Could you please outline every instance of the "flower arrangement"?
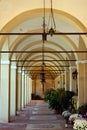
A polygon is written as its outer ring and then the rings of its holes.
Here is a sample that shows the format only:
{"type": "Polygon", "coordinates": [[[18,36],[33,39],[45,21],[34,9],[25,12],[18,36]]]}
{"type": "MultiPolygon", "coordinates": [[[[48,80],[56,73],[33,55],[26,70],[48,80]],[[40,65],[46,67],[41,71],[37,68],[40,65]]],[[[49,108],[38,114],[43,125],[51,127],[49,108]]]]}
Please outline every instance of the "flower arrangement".
{"type": "Polygon", "coordinates": [[[73,121],[79,117],[82,117],[82,115],[75,113],[76,114],[71,114],[69,118],[69,120],[71,123],[75,122],[73,121]]]}
{"type": "Polygon", "coordinates": [[[62,112],[62,116],[65,118],[69,117],[71,114],[67,109],[66,111],[62,112]]]}
{"type": "Polygon", "coordinates": [[[66,122],[65,127],[68,127],[68,120],[71,114],[67,109],[66,111],[62,112],[62,116],[65,118],[66,122]]]}
{"type": "Polygon", "coordinates": [[[84,119],[76,119],[74,122],[74,124],[73,129],[76,130],[87,130],[87,121],[84,119]]]}

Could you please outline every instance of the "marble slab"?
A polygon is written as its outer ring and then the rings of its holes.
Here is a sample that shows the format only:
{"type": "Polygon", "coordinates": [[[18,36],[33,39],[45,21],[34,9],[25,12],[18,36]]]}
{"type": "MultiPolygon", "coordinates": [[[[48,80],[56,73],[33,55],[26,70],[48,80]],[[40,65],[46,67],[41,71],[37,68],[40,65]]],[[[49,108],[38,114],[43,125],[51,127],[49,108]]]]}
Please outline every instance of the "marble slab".
{"type": "Polygon", "coordinates": [[[37,110],[33,111],[32,110],[32,114],[54,114],[54,112],[52,111],[44,111],[46,110],[40,111],[35,111],[37,110]]]}
{"type": "Polygon", "coordinates": [[[48,121],[53,120],[57,120],[57,117],[53,115],[51,116],[47,115],[46,117],[46,115],[44,116],[39,115],[41,116],[30,116],[29,120],[50,120],[48,121]]]}
{"type": "Polygon", "coordinates": [[[27,124],[26,130],[47,130],[45,129],[50,130],[61,129],[61,128],[60,124],[29,124],[28,126],[27,124]]]}

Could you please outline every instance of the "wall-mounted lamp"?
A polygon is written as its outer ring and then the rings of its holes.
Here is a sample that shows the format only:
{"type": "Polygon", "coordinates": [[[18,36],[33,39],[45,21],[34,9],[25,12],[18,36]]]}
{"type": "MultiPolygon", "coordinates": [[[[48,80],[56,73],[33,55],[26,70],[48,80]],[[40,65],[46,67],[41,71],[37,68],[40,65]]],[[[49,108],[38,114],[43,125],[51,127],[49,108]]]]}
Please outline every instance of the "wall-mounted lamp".
{"type": "Polygon", "coordinates": [[[73,79],[75,79],[76,81],[78,73],[76,69],[72,74],[73,79]]]}

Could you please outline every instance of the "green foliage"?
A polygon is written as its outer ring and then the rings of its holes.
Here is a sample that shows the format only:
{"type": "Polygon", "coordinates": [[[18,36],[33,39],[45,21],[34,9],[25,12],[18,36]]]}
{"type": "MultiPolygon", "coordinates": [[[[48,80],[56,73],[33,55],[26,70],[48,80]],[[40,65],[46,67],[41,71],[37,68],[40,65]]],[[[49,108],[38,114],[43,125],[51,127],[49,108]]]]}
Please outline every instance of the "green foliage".
{"type": "Polygon", "coordinates": [[[86,114],[87,110],[87,104],[83,104],[85,105],[81,105],[77,110],[78,113],[83,115],[86,114]]]}
{"type": "Polygon", "coordinates": [[[32,100],[41,100],[42,99],[41,96],[34,94],[32,94],[32,100]]]}
{"type": "Polygon", "coordinates": [[[53,109],[61,111],[63,108],[63,104],[62,103],[63,101],[64,89],[58,89],[56,90],[51,94],[49,102],[49,107],[53,109]]]}
{"type": "Polygon", "coordinates": [[[44,97],[44,99],[45,101],[49,101],[52,93],[54,93],[55,90],[53,89],[49,89],[45,92],[44,97]]]}
{"type": "Polygon", "coordinates": [[[71,101],[73,94],[74,96],[74,93],[69,91],[65,91],[65,89],[63,88],[58,88],[60,89],[52,90],[54,89],[48,90],[46,91],[45,96],[45,101],[48,101],[49,103],[49,107],[52,109],[54,109],[62,112],[63,110],[67,109],[72,102],[72,99],[71,101]]]}
{"type": "Polygon", "coordinates": [[[67,109],[72,103],[72,97],[76,94],[72,91],[65,91],[65,95],[64,100],[65,101],[64,108],[67,109]]]}

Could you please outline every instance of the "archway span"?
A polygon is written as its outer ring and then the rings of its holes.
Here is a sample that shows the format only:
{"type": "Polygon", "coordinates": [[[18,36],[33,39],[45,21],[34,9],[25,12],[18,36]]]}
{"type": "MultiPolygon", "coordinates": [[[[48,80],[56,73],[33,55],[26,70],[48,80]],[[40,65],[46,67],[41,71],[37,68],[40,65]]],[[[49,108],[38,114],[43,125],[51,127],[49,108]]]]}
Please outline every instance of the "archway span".
{"type": "MultiPolygon", "coordinates": [[[[7,24],[2,30],[2,32],[8,32],[12,33],[17,32],[21,33],[24,32],[41,32],[43,31],[42,28],[40,28],[43,21],[42,22],[43,9],[34,9],[36,10],[31,10],[18,15],[12,20],[8,23],[7,24]],[[38,24],[36,24],[36,22],[38,19],[38,24]],[[27,17],[28,16],[30,17],[27,17]]],[[[44,43],[40,40],[42,40],[41,36],[37,35],[26,36],[14,35],[10,35],[12,36],[2,36],[1,39],[1,46],[3,45],[5,38],[6,37],[8,37],[8,42],[10,50],[14,52],[15,51],[29,51],[27,50],[34,51],[32,50],[37,51],[42,50],[42,43],[44,43]]],[[[59,50],[61,51],[65,50],[66,51],[70,51],[77,50],[79,45],[79,36],[71,36],[67,35],[67,36],[62,35],[60,36],[54,35],[53,37],[47,36],[46,46],[45,47],[47,51],[50,50],[50,51],[54,50],[55,51],[59,50]]],[[[65,30],[69,32],[81,31],[82,32],[86,31],[86,30],[83,24],[78,20],[71,15],[59,10],[54,9],[54,12],[56,24],[56,31],[59,32],[64,32],[65,30]]],[[[66,59],[71,60],[72,57],[73,57],[73,61],[74,60],[78,59],[78,54],[72,54],[73,56],[71,57],[70,54],[67,53],[66,56],[63,54],[54,54],[46,56],[46,57],[48,60],[50,56],[52,60],[53,59],[54,59],[56,55],[59,60],[63,59],[66,60],[66,59]]],[[[16,57],[21,60],[23,59],[26,63],[26,61],[29,57],[35,59],[37,59],[38,56],[34,55],[34,53],[30,54],[22,54],[16,53],[16,57]],[[33,58],[32,56],[33,54],[33,58]]],[[[48,20],[50,9],[46,9],[46,16],[47,20],[48,20]]],[[[69,60],[69,63],[67,64],[72,64],[69,60]]],[[[81,36],[82,38],[87,36],[81,36]]],[[[65,63],[61,61],[63,65],[65,63]]],[[[84,46],[86,45],[83,41],[84,46]]],[[[40,58],[43,56],[39,55],[40,58]]],[[[33,64],[32,62],[31,67],[33,64]]],[[[13,54],[9,55],[12,56],[12,55],[13,54]]]]}
{"type": "MultiPolygon", "coordinates": [[[[9,24],[8,22],[5,27],[0,31],[2,32],[13,32],[14,29],[22,23],[26,21],[27,20],[39,17],[42,17],[43,15],[43,9],[34,9],[36,10],[31,10],[24,12],[20,14],[10,21],[9,20],[9,24]],[[27,17],[28,16],[30,17],[27,17]]],[[[65,12],[58,10],[54,9],[56,10],[54,10],[55,18],[60,19],[74,27],[77,31],[80,30],[78,31],[86,32],[86,28],[81,22],[71,15],[65,12]]],[[[0,49],[5,39],[5,35],[3,39],[3,37],[2,35],[1,39],[1,43],[0,46],[1,44],[0,49]]],[[[50,9],[46,9],[47,16],[48,14],[49,16],[50,9]]],[[[85,40],[85,36],[81,36],[84,37],[85,40]]],[[[30,31],[32,31],[31,29],[30,31]]],[[[62,30],[61,31],[62,33],[62,30]]]]}

